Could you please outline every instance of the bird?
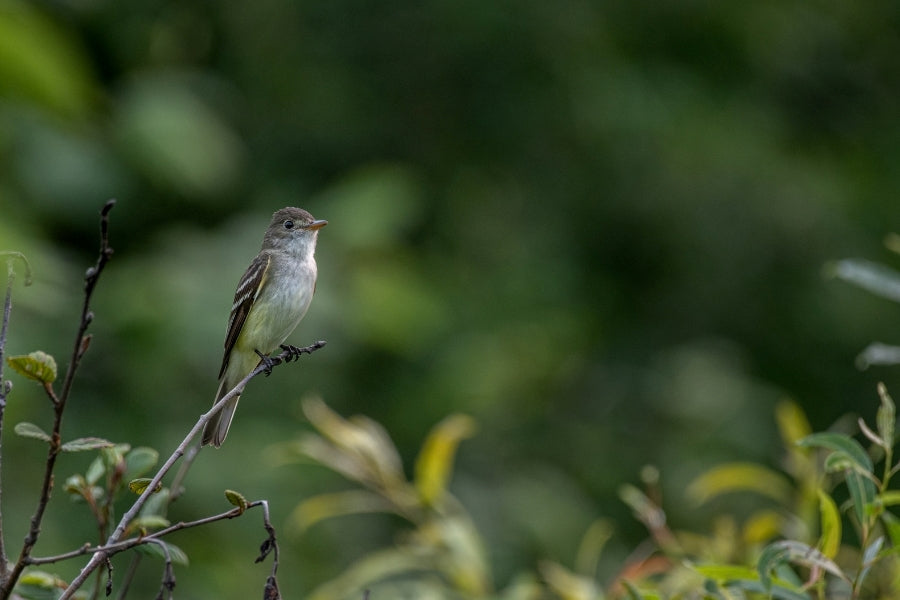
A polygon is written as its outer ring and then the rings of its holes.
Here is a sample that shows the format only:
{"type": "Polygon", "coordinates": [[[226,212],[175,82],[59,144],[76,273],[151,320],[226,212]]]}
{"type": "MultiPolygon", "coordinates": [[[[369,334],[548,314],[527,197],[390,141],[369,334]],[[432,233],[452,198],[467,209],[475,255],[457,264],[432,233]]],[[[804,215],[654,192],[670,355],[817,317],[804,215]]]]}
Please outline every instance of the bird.
{"type": "MultiPolygon", "coordinates": [[[[303,208],[286,207],[275,211],[265,233],[260,251],[251,262],[238,283],[226,330],[223,357],[214,404],[222,398],[262,362],[268,364],[268,355],[281,345],[294,330],[308,310],[316,288],[317,272],[315,253],[318,231],[329,222],[316,219],[303,208]]],[[[220,447],[226,438],[240,397],[238,392],[205,425],[200,446],[210,445],[220,447]]]]}

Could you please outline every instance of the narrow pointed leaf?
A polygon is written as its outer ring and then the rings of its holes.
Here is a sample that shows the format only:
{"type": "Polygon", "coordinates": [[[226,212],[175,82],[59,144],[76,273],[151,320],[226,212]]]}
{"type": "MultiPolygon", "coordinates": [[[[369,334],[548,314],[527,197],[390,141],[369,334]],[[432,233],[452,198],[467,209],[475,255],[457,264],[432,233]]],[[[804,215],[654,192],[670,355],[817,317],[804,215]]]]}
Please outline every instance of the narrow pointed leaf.
{"type": "Polygon", "coordinates": [[[52,383],[57,378],[57,367],[55,359],[50,355],[41,351],[36,351],[26,355],[14,356],[7,358],[7,362],[11,368],[27,378],[46,384],[52,383]]]}
{"type": "Polygon", "coordinates": [[[848,582],[847,577],[836,563],[819,551],[804,543],[791,540],[785,540],[771,544],[765,548],[761,554],[757,564],[760,580],[767,589],[772,585],[772,571],[786,563],[792,563],[810,567],[815,566],[848,582]]]}
{"type": "Polygon", "coordinates": [[[347,490],[349,491],[314,496],[300,503],[292,512],[289,518],[290,527],[302,532],[321,521],[329,518],[351,514],[370,513],[385,513],[396,512],[397,507],[388,500],[382,496],[366,490],[347,490]]]}
{"type": "MultiPolygon", "coordinates": [[[[760,579],[759,571],[751,567],[736,565],[707,564],[705,565],[689,565],[692,570],[720,584],[756,594],[763,594],[767,591],[760,579]]],[[[802,586],[793,584],[776,576],[771,578],[771,584],[768,591],[772,598],[783,600],[809,600],[808,594],[804,592],[802,586]]]]}
{"type": "Polygon", "coordinates": [[[865,450],[857,441],[847,435],[835,433],[814,433],[796,442],[801,446],[806,447],[821,447],[834,451],[841,452],[845,454],[858,465],[871,473],[873,467],[872,462],[865,450]]]}
{"type": "Polygon", "coordinates": [[[865,524],[868,512],[868,506],[875,501],[876,494],[876,490],[873,482],[859,473],[853,470],[848,470],[846,474],[845,480],[853,503],[853,507],[859,524],[865,524]]]}
{"type": "Polygon", "coordinates": [[[819,549],[827,558],[834,559],[839,549],[842,535],[842,528],[840,515],[836,504],[832,498],[822,490],[818,489],[818,493],[820,513],[821,535],[818,546],[819,549]]]}
{"type": "Polygon", "coordinates": [[[467,415],[456,414],[446,418],[436,425],[426,439],[415,465],[415,484],[421,500],[427,505],[432,505],[439,501],[445,492],[452,471],[455,454],[460,442],[474,433],[476,421],[467,415]]]}
{"type": "Polygon", "coordinates": [[[770,498],[780,503],[786,503],[791,495],[791,486],[786,477],[775,471],[752,463],[727,463],[708,470],[693,480],[688,486],[686,492],[689,497],[699,504],[703,504],[714,498],[726,493],[739,492],[754,492],[770,498]]]}
{"type": "Polygon", "coordinates": [[[881,401],[881,405],[877,413],[876,420],[878,430],[881,437],[887,444],[892,445],[894,439],[896,423],[896,408],[891,396],[888,394],[886,386],[882,383],[878,383],[878,391],[881,401]]]}
{"type": "Polygon", "coordinates": [[[28,422],[20,422],[15,425],[14,430],[15,433],[23,437],[37,439],[42,441],[49,442],[51,439],[50,435],[48,434],[36,425],[28,422]]]}

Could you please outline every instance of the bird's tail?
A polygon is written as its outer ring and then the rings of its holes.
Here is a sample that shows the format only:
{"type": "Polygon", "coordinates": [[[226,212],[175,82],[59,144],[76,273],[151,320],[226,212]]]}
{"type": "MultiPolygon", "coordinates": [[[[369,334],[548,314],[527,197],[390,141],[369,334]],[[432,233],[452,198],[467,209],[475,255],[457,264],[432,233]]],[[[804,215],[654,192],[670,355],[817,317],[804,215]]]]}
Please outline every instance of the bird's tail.
{"type": "MultiPolygon", "coordinates": [[[[241,394],[237,394],[225,403],[222,409],[207,422],[204,428],[202,436],[202,445],[206,445],[211,444],[217,448],[221,446],[226,437],[236,409],[241,394]]],[[[230,379],[225,373],[221,379],[214,403],[219,401],[223,397],[235,386],[226,384],[230,379]]]]}

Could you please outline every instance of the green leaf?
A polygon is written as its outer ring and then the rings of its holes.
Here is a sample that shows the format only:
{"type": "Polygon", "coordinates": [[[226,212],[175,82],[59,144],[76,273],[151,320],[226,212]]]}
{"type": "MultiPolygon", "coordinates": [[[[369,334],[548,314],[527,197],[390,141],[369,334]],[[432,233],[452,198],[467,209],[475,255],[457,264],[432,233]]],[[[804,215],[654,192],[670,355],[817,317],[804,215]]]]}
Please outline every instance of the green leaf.
{"type": "Polygon", "coordinates": [[[821,489],[817,489],[819,501],[821,530],[821,536],[818,545],[819,550],[826,556],[831,559],[835,558],[839,549],[842,535],[842,531],[841,518],[836,504],[832,498],[821,489]]]}
{"type": "Polygon", "coordinates": [[[886,444],[893,445],[896,423],[896,410],[894,402],[888,393],[886,387],[883,383],[879,383],[877,388],[881,401],[881,405],[877,413],[876,420],[878,430],[881,437],[886,444]]]}
{"type": "Polygon", "coordinates": [[[875,501],[876,495],[876,490],[873,482],[854,470],[846,471],[845,481],[849,491],[858,522],[865,525],[868,512],[868,506],[875,501]]]}
{"type": "Polygon", "coordinates": [[[804,447],[821,447],[847,455],[854,463],[868,472],[872,472],[873,466],[872,462],[865,450],[856,440],[844,434],[832,433],[814,433],[798,441],[797,444],[804,447]]]}
{"type": "Polygon", "coordinates": [[[79,438],[63,444],[62,443],[61,450],[67,452],[76,452],[92,450],[109,447],[113,446],[112,442],[98,437],[87,437],[83,438],[79,438]]]}
{"type": "Polygon", "coordinates": [[[244,496],[238,492],[231,490],[225,490],[224,494],[229,503],[239,508],[241,515],[248,507],[248,502],[244,496]]]}
{"type": "Polygon", "coordinates": [[[149,498],[140,511],[140,516],[156,516],[165,517],[168,508],[170,497],[170,488],[163,488],[149,498]]]}
{"type": "Polygon", "coordinates": [[[771,544],[764,548],[758,560],[757,567],[760,580],[767,590],[772,584],[771,572],[781,565],[788,563],[794,563],[809,567],[817,567],[845,581],[849,581],[836,563],[814,548],[801,542],[790,540],[783,540],[771,544]]]}
{"type": "Polygon", "coordinates": [[[863,556],[862,567],[858,576],[858,581],[864,581],[872,567],[874,566],[877,561],[878,555],[884,543],[885,539],[882,535],[872,542],[864,551],[863,556]]]}
{"type": "Polygon", "coordinates": [[[456,450],[461,440],[469,437],[475,432],[475,420],[466,415],[456,414],[445,418],[433,428],[424,443],[415,465],[415,485],[423,504],[430,506],[438,502],[444,494],[451,474],[456,450]]]}
{"type": "Polygon", "coordinates": [[[37,439],[42,441],[49,442],[51,439],[50,435],[45,432],[38,426],[28,422],[20,422],[15,425],[14,430],[15,433],[23,437],[37,439]]]}
{"type": "Polygon", "coordinates": [[[107,468],[105,462],[101,456],[99,456],[93,460],[86,471],[85,478],[88,483],[92,485],[96,484],[106,473],[107,468]]]}
{"type": "Polygon", "coordinates": [[[751,463],[728,463],[710,469],[693,480],[688,486],[686,492],[689,497],[699,504],[703,504],[716,497],[726,493],[739,492],[754,492],[773,499],[781,504],[789,502],[791,495],[791,486],[786,477],[770,469],[751,463]]]}
{"type": "Polygon", "coordinates": [[[689,565],[693,570],[707,578],[730,588],[736,587],[746,592],[757,594],[769,593],[774,598],[781,600],[809,600],[809,596],[803,591],[802,587],[772,576],[768,591],[760,580],[760,573],[751,567],[735,565],[707,564],[705,565],[689,565]]]}
{"type": "Polygon", "coordinates": [[[396,512],[396,507],[389,500],[378,494],[365,490],[349,490],[341,492],[317,495],[303,501],[293,510],[288,520],[290,527],[302,532],[321,521],[333,517],[354,514],[379,512],[384,513],[396,512]]]}
{"type": "Polygon", "coordinates": [[[29,571],[21,576],[18,583],[14,589],[13,598],[18,597],[29,600],[56,600],[61,595],[62,591],[66,587],[66,583],[54,575],[41,571],[29,571]]]}
{"type": "MultiPolygon", "coordinates": [[[[150,484],[152,480],[151,478],[139,478],[130,481],[128,485],[129,489],[134,493],[138,495],[142,494],[147,488],[150,484]]],[[[161,482],[157,484],[154,493],[159,492],[162,487],[161,482]]]]}
{"type": "Polygon", "coordinates": [[[136,530],[151,530],[162,529],[169,526],[171,524],[169,520],[157,515],[138,516],[129,523],[128,528],[133,531],[136,530]]]}
{"type": "Polygon", "coordinates": [[[52,356],[41,351],[36,351],[26,355],[14,356],[7,358],[7,362],[11,368],[27,378],[46,384],[50,384],[56,379],[57,373],[57,366],[55,360],[52,356]]]}
{"type": "MultiPolygon", "coordinates": [[[[187,566],[189,562],[187,555],[178,547],[172,544],[166,542],[162,542],[165,546],[173,563],[187,566]]],[[[166,558],[165,551],[156,543],[144,543],[135,547],[136,550],[144,554],[162,559],[166,558]]]]}
{"type": "Polygon", "coordinates": [[[130,480],[142,476],[154,467],[158,463],[159,455],[155,449],[147,447],[137,447],[127,452],[125,456],[126,469],[123,479],[130,480]]]}

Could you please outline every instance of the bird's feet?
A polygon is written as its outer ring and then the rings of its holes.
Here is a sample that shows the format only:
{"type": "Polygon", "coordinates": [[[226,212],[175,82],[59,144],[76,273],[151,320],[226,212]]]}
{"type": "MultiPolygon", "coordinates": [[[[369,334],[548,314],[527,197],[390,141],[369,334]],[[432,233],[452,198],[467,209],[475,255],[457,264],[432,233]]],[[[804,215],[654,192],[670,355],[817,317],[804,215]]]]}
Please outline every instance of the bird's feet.
{"type": "Polygon", "coordinates": [[[306,348],[302,348],[292,345],[287,344],[283,344],[279,346],[288,355],[284,358],[285,362],[290,362],[298,358],[304,353],[308,353],[310,351],[306,348]]]}
{"type": "Polygon", "coordinates": [[[267,378],[271,373],[273,368],[277,363],[267,355],[263,354],[258,350],[253,350],[260,358],[261,363],[265,366],[263,372],[267,378]]]}

